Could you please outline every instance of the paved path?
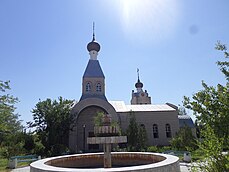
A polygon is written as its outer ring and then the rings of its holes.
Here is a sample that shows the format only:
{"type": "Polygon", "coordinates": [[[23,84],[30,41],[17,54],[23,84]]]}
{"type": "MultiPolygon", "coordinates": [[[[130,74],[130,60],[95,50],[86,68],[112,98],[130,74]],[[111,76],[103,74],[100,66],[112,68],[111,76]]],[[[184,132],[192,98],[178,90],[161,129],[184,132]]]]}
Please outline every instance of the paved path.
{"type": "Polygon", "coordinates": [[[180,162],[180,168],[181,172],[191,172],[191,164],[189,163],[180,162]]]}
{"type": "Polygon", "coordinates": [[[28,166],[24,167],[18,168],[11,170],[11,172],[30,172],[30,167],[28,166]]]}
{"type": "MultiPolygon", "coordinates": [[[[188,169],[190,169],[190,164],[184,163],[182,163],[184,162],[180,163],[180,166],[181,172],[192,172],[188,169]]],[[[30,168],[28,165],[27,167],[17,168],[12,170],[11,172],[30,172],[30,168]]]]}

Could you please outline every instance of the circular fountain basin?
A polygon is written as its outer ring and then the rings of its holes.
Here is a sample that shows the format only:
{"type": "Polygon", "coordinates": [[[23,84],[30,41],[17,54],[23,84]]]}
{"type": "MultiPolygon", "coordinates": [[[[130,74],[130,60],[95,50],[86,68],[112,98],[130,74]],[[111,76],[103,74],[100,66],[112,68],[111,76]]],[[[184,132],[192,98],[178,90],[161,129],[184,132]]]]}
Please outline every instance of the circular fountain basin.
{"type": "Polygon", "coordinates": [[[155,153],[139,152],[112,152],[112,168],[103,168],[103,153],[97,153],[79,154],[54,157],[39,160],[30,164],[30,172],[87,172],[91,171],[96,172],[100,171],[101,172],[107,171],[111,172],[120,171],[131,171],[138,172],[136,171],[153,172],[180,172],[179,162],[179,158],[175,156],[164,154],[155,153]]]}

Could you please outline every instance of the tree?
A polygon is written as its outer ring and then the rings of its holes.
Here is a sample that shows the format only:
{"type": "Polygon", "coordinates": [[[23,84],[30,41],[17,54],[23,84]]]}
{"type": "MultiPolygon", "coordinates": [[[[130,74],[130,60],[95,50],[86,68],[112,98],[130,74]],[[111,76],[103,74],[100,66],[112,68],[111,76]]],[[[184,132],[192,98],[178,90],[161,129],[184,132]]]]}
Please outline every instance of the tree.
{"type": "Polygon", "coordinates": [[[73,101],[64,99],[61,97],[59,97],[58,100],[54,100],[48,99],[47,100],[38,102],[35,107],[32,111],[33,115],[33,122],[29,122],[29,127],[35,127],[35,131],[44,147],[45,147],[44,154],[48,156],[58,155],[66,151],[68,144],[69,130],[70,132],[73,121],[73,114],[71,114],[71,108],[73,101]]]}
{"type": "Polygon", "coordinates": [[[21,122],[19,119],[19,114],[16,114],[15,111],[16,108],[15,105],[18,101],[18,98],[15,97],[6,92],[10,90],[9,81],[0,81],[0,145],[1,149],[0,154],[2,154],[7,158],[11,156],[16,154],[21,153],[22,150],[19,148],[21,148],[23,143],[18,139],[22,130],[22,127],[21,122]]]}
{"type": "Polygon", "coordinates": [[[34,142],[35,138],[34,140],[34,135],[30,133],[23,133],[22,138],[23,136],[24,143],[23,147],[27,152],[34,153],[33,151],[34,151],[36,145],[35,144],[35,140],[34,142]]]}
{"type": "Polygon", "coordinates": [[[135,114],[134,116],[131,112],[130,117],[129,125],[127,129],[127,130],[128,146],[131,151],[134,151],[137,147],[137,140],[136,140],[138,137],[138,125],[136,121],[135,114]]]}
{"type": "Polygon", "coordinates": [[[224,74],[227,81],[227,85],[228,84],[229,78],[229,61],[227,61],[227,57],[228,59],[229,57],[229,53],[227,52],[227,48],[225,44],[222,44],[218,41],[215,47],[215,49],[223,52],[224,54],[224,56],[226,59],[225,61],[217,61],[217,65],[219,66],[222,73],[224,74]]]}
{"type": "Polygon", "coordinates": [[[225,154],[222,152],[223,146],[223,141],[222,139],[217,137],[214,132],[212,128],[208,125],[205,125],[205,128],[202,130],[201,135],[202,139],[203,137],[203,141],[199,141],[197,145],[198,145],[200,149],[206,157],[207,158],[203,160],[205,161],[199,161],[196,165],[192,167],[192,171],[195,171],[200,172],[198,171],[205,172],[224,172],[229,171],[229,154],[225,154]]]}
{"type": "Polygon", "coordinates": [[[219,84],[215,87],[211,86],[208,86],[204,81],[202,82],[203,90],[200,91],[194,94],[191,99],[188,97],[184,97],[184,106],[189,109],[193,110],[193,111],[196,116],[198,125],[202,125],[200,126],[203,127],[206,125],[212,126],[211,127],[218,138],[223,138],[223,144],[225,148],[229,148],[228,146],[229,138],[229,126],[228,128],[229,120],[229,60],[228,62],[229,54],[226,47],[226,46],[218,42],[215,48],[218,50],[223,51],[226,60],[224,61],[218,61],[217,64],[224,75],[226,79],[226,84],[224,85],[219,84]]]}
{"type": "Polygon", "coordinates": [[[145,151],[147,148],[147,134],[145,126],[138,126],[138,133],[137,150],[141,151],[145,151]]]}
{"type": "Polygon", "coordinates": [[[130,151],[141,151],[146,149],[147,141],[147,135],[146,130],[144,126],[140,126],[137,124],[135,115],[132,113],[134,112],[130,112],[130,120],[129,125],[126,132],[127,132],[128,144],[128,146],[130,151]]]}
{"type": "Polygon", "coordinates": [[[178,109],[178,114],[181,115],[187,115],[187,113],[185,107],[178,105],[179,106],[178,109]]]}
{"type": "Polygon", "coordinates": [[[206,158],[204,162],[198,163],[194,170],[199,171],[210,172],[214,172],[229,171],[229,155],[222,153],[223,149],[229,149],[229,144],[228,146],[229,138],[229,126],[228,128],[229,120],[229,60],[228,62],[229,55],[226,46],[218,42],[215,48],[218,50],[223,52],[226,60],[224,61],[218,61],[217,64],[224,75],[226,79],[226,85],[219,84],[215,87],[209,86],[204,82],[202,82],[203,90],[200,91],[194,94],[191,99],[187,97],[184,97],[184,106],[192,110],[196,116],[197,120],[197,124],[200,126],[200,130],[201,140],[197,142],[199,147],[202,151],[206,158]]]}
{"type": "Polygon", "coordinates": [[[196,143],[195,138],[192,133],[191,128],[187,126],[185,126],[181,128],[180,129],[174,138],[172,138],[171,143],[172,147],[178,150],[186,150],[190,151],[191,150],[196,149],[196,143]]]}
{"type": "MultiPolygon", "coordinates": [[[[22,129],[21,122],[19,119],[19,115],[14,113],[16,108],[15,105],[18,101],[18,98],[11,96],[13,95],[7,94],[3,94],[8,90],[10,90],[9,81],[4,82],[0,80],[0,132],[1,136],[3,134],[12,133],[18,131],[22,129]]],[[[1,137],[0,140],[1,142],[1,137]]]]}

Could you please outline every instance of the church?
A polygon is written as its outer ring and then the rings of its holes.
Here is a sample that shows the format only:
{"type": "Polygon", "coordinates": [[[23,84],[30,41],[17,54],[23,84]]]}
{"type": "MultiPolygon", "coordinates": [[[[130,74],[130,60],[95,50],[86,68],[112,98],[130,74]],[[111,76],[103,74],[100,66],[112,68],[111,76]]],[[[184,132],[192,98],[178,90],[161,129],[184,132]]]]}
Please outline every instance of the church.
{"type": "Polygon", "coordinates": [[[129,124],[130,114],[134,114],[137,122],[140,126],[145,127],[146,131],[147,131],[148,145],[162,146],[169,145],[171,140],[179,130],[179,128],[187,124],[189,127],[194,128],[193,120],[187,115],[178,115],[178,107],[170,103],[162,104],[151,104],[151,98],[147,90],[143,90],[143,83],[140,81],[139,74],[135,86],[136,90],[132,90],[132,96],[130,105],[125,104],[124,101],[108,101],[105,94],[105,76],[100,65],[98,58],[98,54],[100,50],[100,44],[95,41],[95,36],[93,32],[93,37],[92,41],[88,43],[87,48],[90,58],[82,78],[82,94],[80,100],[73,106],[72,110],[75,120],[74,126],[72,131],[70,131],[69,140],[69,148],[71,152],[94,152],[102,149],[102,145],[90,145],[86,143],[87,137],[94,137],[94,117],[100,112],[111,115],[113,120],[118,122],[122,131],[126,131],[129,124]]]}

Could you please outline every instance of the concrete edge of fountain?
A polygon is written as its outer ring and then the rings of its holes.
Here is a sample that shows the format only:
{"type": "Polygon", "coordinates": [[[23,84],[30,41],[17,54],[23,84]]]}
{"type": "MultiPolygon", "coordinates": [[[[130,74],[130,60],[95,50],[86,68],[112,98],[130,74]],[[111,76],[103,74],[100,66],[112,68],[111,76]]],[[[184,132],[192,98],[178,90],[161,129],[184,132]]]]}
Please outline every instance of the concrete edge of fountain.
{"type": "Polygon", "coordinates": [[[166,159],[156,163],[155,163],[143,165],[124,167],[112,168],[93,168],[88,169],[76,168],[70,168],[58,167],[52,166],[45,164],[46,162],[60,158],[65,158],[78,156],[89,155],[95,155],[104,154],[102,153],[93,153],[79,154],[67,155],[55,157],[47,158],[39,160],[30,164],[30,171],[33,172],[71,172],[80,172],[78,171],[85,172],[93,171],[97,172],[99,171],[101,172],[106,171],[110,172],[123,171],[142,171],[146,172],[148,171],[163,172],[168,170],[168,168],[173,171],[178,171],[179,167],[179,158],[175,156],[171,155],[158,153],[140,152],[112,152],[112,154],[132,154],[151,155],[162,156],[166,159]]]}

